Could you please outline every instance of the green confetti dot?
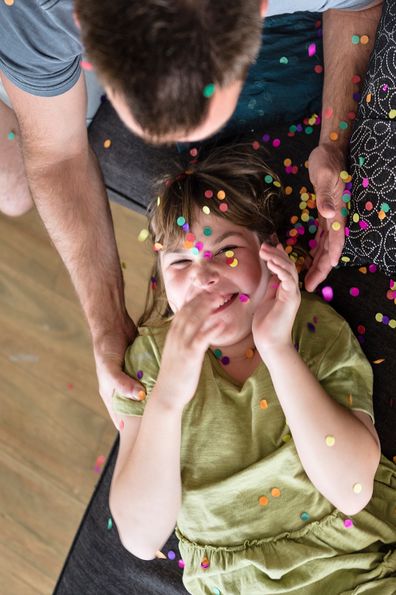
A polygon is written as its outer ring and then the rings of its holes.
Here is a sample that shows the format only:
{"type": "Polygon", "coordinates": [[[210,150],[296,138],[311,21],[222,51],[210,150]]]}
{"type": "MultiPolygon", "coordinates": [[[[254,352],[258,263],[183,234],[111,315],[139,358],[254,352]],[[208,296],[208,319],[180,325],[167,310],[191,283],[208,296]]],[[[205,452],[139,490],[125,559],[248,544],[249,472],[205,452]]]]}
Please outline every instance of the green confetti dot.
{"type": "Polygon", "coordinates": [[[314,225],[310,225],[309,228],[309,232],[312,234],[316,233],[317,229],[318,228],[314,225]]]}
{"type": "Polygon", "coordinates": [[[212,229],[209,227],[205,227],[203,230],[203,232],[205,236],[209,236],[212,235],[212,229]]]}
{"type": "Polygon", "coordinates": [[[380,207],[380,209],[384,211],[385,213],[389,212],[390,208],[390,206],[386,203],[382,203],[380,207]]]}
{"type": "Polygon", "coordinates": [[[10,131],[7,136],[8,140],[14,140],[15,138],[15,133],[12,131],[10,131]]]}
{"type": "Polygon", "coordinates": [[[281,57],[279,61],[280,61],[281,64],[288,64],[288,58],[283,56],[284,57],[281,57]]]}
{"type": "Polygon", "coordinates": [[[295,125],[291,125],[289,128],[289,132],[292,132],[293,133],[297,131],[297,126],[295,125]]]}
{"type": "Polygon", "coordinates": [[[348,123],[344,121],[341,121],[339,124],[339,128],[342,130],[344,130],[348,128],[348,123]]]}
{"type": "Polygon", "coordinates": [[[204,87],[203,92],[204,97],[209,98],[214,94],[215,90],[215,85],[214,83],[210,83],[204,87]]]}
{"type": "Polygon", "coordinates": [[[199,251],[197,247],[195,247],[191,248],[191,250],[192,254],[196,256],[199,255],[199,251]]]}
{"type": "Polygon", "coordinates": [[[111,516],[110,518],[109,516],[107,524],[107,529],[110,530],[111,530],[113,525],[112,520],[111,516]]]}
{"type": "Polygon", "coordinates": [[[344,207],[341,210],[341,215],[344,217],[348,216],[348,209],[344,207]]]}
{"type": "Polygon", "coordinates": [[[215,349],[214,352],[214,356],[215,354],[216,358],[218,358],[222,357],[222,351],[219,349],[215,349]]]}
{"type": "Polygon", "coordinates": [[[310,517],[310,515],[306,512],[302,512],[300,516],[301,520],[306,521],[308,521],[310,517]]]}
{"type": "Polygon", "coordinates": [[[358,161],[359,161],[359,165],[362,166],[365,162],[365,157],[361,156],[359,156],[358,161]]]}
{"type": "Polygon", "coordinates": [[[273,179],[274,178],[270,175],[266,175],[264,179],[266,183],[272,183],[273,179]]]}
{"type": "Polygon", "coordinates": [[[181,216],[177,218],[177,225],[179,226],[183,226],[185,223],[185,218],[181,216]]]}
{"type": "Polygon", "coordinates": [[[352,44],[356,45],[360,43],[360,36],[357,35],[353,35],[352,38],[352,44]]]}
{"type": "Polygon", "coordinates": [[[350,194],[343,194],[342,196],[342,200],[346,203],[350,202],[350,194]]]}
{"type": "Polygon", "coordinates": [[[307,126],[305,129],[305,133],[309,135],[313,133],[313,128],[311,126],[307,126]]]}

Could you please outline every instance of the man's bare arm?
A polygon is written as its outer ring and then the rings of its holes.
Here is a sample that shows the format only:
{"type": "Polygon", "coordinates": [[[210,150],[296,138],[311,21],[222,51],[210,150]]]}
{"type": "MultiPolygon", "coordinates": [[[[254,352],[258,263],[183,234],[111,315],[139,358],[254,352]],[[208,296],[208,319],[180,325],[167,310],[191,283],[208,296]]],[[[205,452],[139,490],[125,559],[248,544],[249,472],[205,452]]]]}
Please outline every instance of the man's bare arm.
{"type": "Polygon", "coordinates": [[[113,388],[126,394],[133,392],[134,382],[121,371],[125,350],[135,335],[136,330],[126,310],[124,298],[124,284],[115,239],[111,214],[102,177],[97,160],[89,146],[85,122],[86,104],[85,82],[82,75],[79,81],[72,89],[61,96],[46,98],[32,96],[18,89],[2,75],[4,85],[10,98],[20,126],[22,148],[29,185],[35,204],[52,240],[68,270],[88,321],[92,336],[101,395],[115,424],[116,418],[111,409],[111,395],[113,388]]]}

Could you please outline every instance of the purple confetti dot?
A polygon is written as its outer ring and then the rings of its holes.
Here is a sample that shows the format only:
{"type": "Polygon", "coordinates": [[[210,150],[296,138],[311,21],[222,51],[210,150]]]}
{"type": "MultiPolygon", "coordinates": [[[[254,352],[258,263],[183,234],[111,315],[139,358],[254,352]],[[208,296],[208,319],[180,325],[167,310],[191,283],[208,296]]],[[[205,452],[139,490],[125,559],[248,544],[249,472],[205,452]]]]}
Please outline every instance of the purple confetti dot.
{"type": "Polygon", "coordinates": [[[172,550],[170,550],[167,555],[168,557],[168,559],[173,560],[176,558],[176,555],[174,551],[172,550]]]}
{"type": "Polygon", "coordinates": [[[182,229],[186,232],[188,232],[190,228],[189,229],[189,225],[190,224],[186,223],[182,226],[182,229]]]}
{"type": "Polygon", "coordinates": [[[298,132],[302,132],[303,128],[303,125],[302,124],[298,124],[296,128],[298,132]]]}
{"type": "Polygon", "coordinates": [[[360,335],[357,336],[359,337],[357,337],[360,344],[364,344],[365,338],[364,340],[364,336],[360,335]]]}
{"type": "Polygon", "coordinates": [[[358,102],[358,100],[359,102],[361,98],[361,94],[357,92],[353,94],[353,99],[358,102]]]}
{"type": "Polygon", "coordinates": [[[382,321],[383,324],[388,325],[390,319],[389,317],[384,315],[382,321]]]}
{"type": "Polygon", "coordinates": [[[230,358],[228,356],[225,356],[221,357],[221,363],[224,365],[228,365],[230,362],[230,358]]]}
{"type": "Polygon", "coordinates": [[[262,140],[265,142],[268,142],[270,140],[270,136],[269,134],[265,134],[262,136],[262,140]]]}
{"type": "Polygon", "coordinates": [[[325,301],[329,302],[333,299],[334,295],[333,290],[331,286],[326,286],[322,288],[322,296],[325,301]]]}
{"type": "Polygon", "coordinates": [[[140,380],[143,376],[143,371],[139,370],[137,372],[137,378],[140,380]]]}

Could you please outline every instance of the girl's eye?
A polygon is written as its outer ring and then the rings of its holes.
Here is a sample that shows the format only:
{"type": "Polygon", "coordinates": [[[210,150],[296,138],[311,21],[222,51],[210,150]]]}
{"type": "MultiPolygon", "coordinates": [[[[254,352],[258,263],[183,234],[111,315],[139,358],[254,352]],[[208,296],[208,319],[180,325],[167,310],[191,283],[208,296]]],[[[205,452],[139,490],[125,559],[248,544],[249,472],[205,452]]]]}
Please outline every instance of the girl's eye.
{"type": "Polygon", "coordinates": [[[215,254],[223,254],[228,251],[230,250],[234,250],[239,247],[237,246],[226,246],[222,248],[215,254]]]}
{"type": "Polygon", "coordinates": [[[183,265],[183,264],[191,262],[191,261],[187,259],[183,259],[181,260],[175,261],[171,263],[171,266],[179,265],[183,265]]]}

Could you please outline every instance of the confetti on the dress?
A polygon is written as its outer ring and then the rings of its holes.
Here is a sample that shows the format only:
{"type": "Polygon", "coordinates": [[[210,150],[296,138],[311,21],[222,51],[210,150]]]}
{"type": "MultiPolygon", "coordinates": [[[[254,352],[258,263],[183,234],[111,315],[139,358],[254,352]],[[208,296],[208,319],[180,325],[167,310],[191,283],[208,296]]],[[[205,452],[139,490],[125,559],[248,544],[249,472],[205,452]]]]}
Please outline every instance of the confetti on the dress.
{"type": "Polygon", "coordinates": [[[143,229],[139,232],[138,236],[138,240],[139,242],[143,242],[147,239],[149,235],[149,231],[147,229],[143,229]]]}
{"type": "MultiPolygon", "coordinates": [[[[202,209],[203,213],[209,215],[210,213],[210,208],[206,205],[202,207],[202,209]]],[[[223,205],[220,205],[220,209],[221,207],[223,205]]]]}
{"type": "Polygon", "coordinates": [[[369,185],[369,179],[367,178],[363,178],[362,182],[362,186],[365,188],[367,188],[369,185]]]}
{"type": "Polygon", "coordinates": [[[210,564],[208,558],[204,558],[201,563],[201,567],[204,568],[208,568],[210,564]]]}
{"type": "Polygon", "coordinates": [[[94,472],[100,473],[102,469],[103,465],[105,461],[105,456],[103,455],[99,455],[96,460],[94,470],[96,471],[94,472]]]}
{"type": "Polygon", "coordinates": [[[350,288],[349,292],[352,297],[356,297],[359,296],[360,291],[359,290],[357,287],[353,287],[351,288],[350,288]]]}
{"type": "Polygon", "coordinates": [[[302,512],[300,515],[301,520],[306,521],[308,521],[310,517],[310,515],[306,512],[302,512]]]}
{"type": "Polygon", "coordinates": [[[268,408],[268,404],[267,400],[263,399],[261,400],[260,401],[260,408],[262,409],[266,409],[268,408]]]}
{"type": "Polygon", "coordinates": [[[213,196],[213,191],[211,190],[206,190],[204,193],[205,198],[212,198],[213,196]]]}
{"type": "Polygon", "coordinates": [[[226,195],[224,191],[223,190],[219,190],[217,193],[217,198],[220,200],[224,200],[226,195]]]}
{"type": "Polygon", "coordinates": [[[264,496],[261,496],[259,499],[259,504],[262,506],[266,506],[269,502],[269,501],[268,497],[264,496]]]}
{"type": "Polygon", "coordinates": [[[352,35],[352,44],[356,45],[359,44],[360,40],[360,36],[356,35],[352,35]]]}
{"type": "Polygon", "coordinates": [[[224,202],[219,205],[219,210],[222,212],[226,212],[228,209],[228,204],[224,202]]]}
{"type": "Polygon", "coordinates": [[[343,522],[345,528],[349,528],[353,527],[353,523],[352,519],[348,519],[350,518],[346,519],[343,522]]]}
{"type": "Polygon", "coordinates": [[[278,488],[276,487],[271,489],[271,495],[274,497],[279,497],[281,494],[281,490],[278,488]]]}
{"type": "Polygon", "coordinates": [[[14,2],[14,0],[4,0],[4,2],[6,5],[10,7],[13,6],[14,2]]]}

